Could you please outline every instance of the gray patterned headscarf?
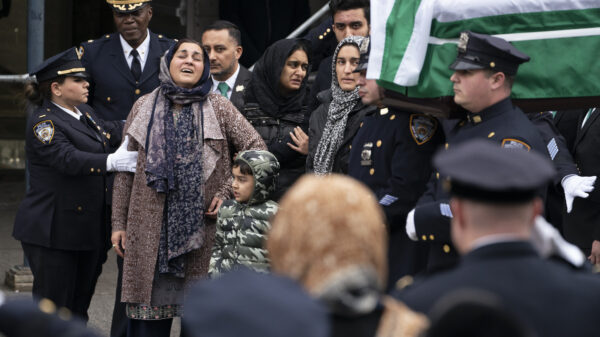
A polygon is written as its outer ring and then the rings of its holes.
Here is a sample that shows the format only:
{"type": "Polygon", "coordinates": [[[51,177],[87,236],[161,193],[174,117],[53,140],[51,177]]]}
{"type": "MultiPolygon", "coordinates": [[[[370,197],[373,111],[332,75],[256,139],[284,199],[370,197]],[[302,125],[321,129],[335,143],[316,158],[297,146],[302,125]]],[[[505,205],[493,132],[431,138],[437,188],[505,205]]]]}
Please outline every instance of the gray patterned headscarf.
{"type": "Polygon", "coordinates": [[[342,90],[337,79],[336,68],[336,62],[338,53],[343,46],[351,44],[356,46],[359,51],[364,37],[356,36],[349,36],[342,40],[338,45],[333,55],[332,64],[332,79],[331,90],[333,99],[329,107],[326,123],[315,154],[314,165],[314,173],[320,175],[331,173],[335,156],[343,141],[347,120],[349,114],[360,99],[358,93],[359,87],[357,86],[353,91],[346,91],[342,90]]]}

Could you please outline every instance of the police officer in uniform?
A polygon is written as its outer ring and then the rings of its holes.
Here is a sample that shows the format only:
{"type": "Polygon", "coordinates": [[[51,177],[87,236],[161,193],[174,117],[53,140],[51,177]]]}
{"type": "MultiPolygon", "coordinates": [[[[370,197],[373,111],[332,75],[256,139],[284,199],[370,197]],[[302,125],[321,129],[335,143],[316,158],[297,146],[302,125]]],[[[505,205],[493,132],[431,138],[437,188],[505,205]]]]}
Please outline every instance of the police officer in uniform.
{"type": "Polygon", "coordinates": [[[364,183],[372,189],[385,213],[389,231],[388,260],[389,265],[388,278],[388,286],[392,288],[397,280],[406,275],[413,275],[424,268],[426,261],[427,245],[411,242],[404,231],[407,213],[415,206],[418,199],[424,191],[432,170],[430,162],[434,151],[443,143],[443,132],[436,119],[422,113],[413,113],[386,107],[381,104],[382,94],[375,80],[366,78],[370,47],[369,38],[366,38],[361,48],[360,60],[355,72],[360,72],[359,85],[359,93],[364,104],[373,105],[379,107],[365,116],[351,146],[348,174],[364,183]]]}
{"type": "MultiPolygon", "coordinates": [[[[534,330],[537,336],[553,337],[564,336],[597,336],[600,329],[600,322],[597,318],[597,304],[600,300],[600,278],[588,272],[577,270],[551,260],[542,259],[531,242],[535,218],[542,212],[543,203],[538,190],[544,189],[557,173],[546,154],[498,147],[497,143],[478,138],[458,144],[452,144],[447,151],[441,151],[434,156],[434,165],[444,177],[450,177],[448,187],[452,196],[450,203],[453,216],[451,227],[452,242],[461,255],[461,263],[454,269],[438,273],[395,294],[402,301],[414,310],[432,315],[432,308],[437,301],[458,289],[492,293],[497,296],[501,305],[534,330]]],[[[497,330],[491,330],[489,335],[500,335],[497,330]]]]}
{"type": "MultiPolygon", "coordinates": [[[[158,77],[160,70],[159,62],[161,57],[175,42],[168,38],[151,32],[148,28],[153,12],[151,5],[151,0],[106,0],[113,11],[113,17],[117,32],[105,35],[96,40],[89,40],[81,44],[83,55],[82,61],[90,76],[90,98],[89,103],[96,111],[100,117],[106,120],[126,120],[129,113],[135,101],[140,97],[154,90],[160,83],[158,77]]],[[[120,301],[122,266],[122,258],[117,255],[118,276],[111,332],[111,336],[125,336],[127,325],[124,305],[120,301]]],[[[110,181],[109,191],[112,191],[112,177],[110,181]]]]}
{"type": "MultiPolygon", "coordinates": [[[[455,71],[451,78],[455,92],[454,101],[468,111],[465,119],[458,121],[446,120],[447,140],[446,149],[473,138],[484,138],[507,148],[517,148],[527,151],[532,150],[547,156],[548,152],[539,132],[522,111],[513,105],[510,98],[512,84],[520,64],[528,61],[529,57],[504,40],[497,37],[465,31],[461,33],[457,58],[449,68],[455,71]]],[[[447,178],[435,171],[424,195],[420,198],[415,210],[410,212],[407,218],[406,229],[408,235],[412,240],[426,242],[430,244],[428,270],[433,271],[451,267],[457,263],[457,255],[450,241],[450,221],[453,216],[448,203],[449,195],[443,188],[447,178]]]]}
{"type": "Polygon", "coordinates": [[[107,176],[111,171],[134,171],[138,153],[126,150],[127,140],[111,155],[111,149],[120,143],[123,123],[119,121],[106,122],[99,119],[86,103],[88,94],[87,76],[76,48],[71,48],[45,61],[31,74],[37,77],[37,84],[32,83],[27,86],[26,94],[32,103],[41,104],[28,119],[26,137],[26,152],[30,176],[30,188],[18,209],[14,225],[13,236],[21,242],[34,277],[32,294],[37,298],[46,297],[87,320],[87,311],[109,246],[110,228],[106,219],[107,176]]]}
{"type": "Polygon", "coordinates": [[[91,78],[90,85],[90,104],[96,111],[100,117],[106,120],[125,120],[129,113],[134,102],[143,95],[155,89],[159,84],[159,59],[169,47],[174,44],[173,40],[149,31],[148,26],[152,16],[151,0],[106,0],[112,9],[117,33],[107,34],[96,40],[89,40],[81,44],[83,51],[82,63],[86,68],[91,78]]]}

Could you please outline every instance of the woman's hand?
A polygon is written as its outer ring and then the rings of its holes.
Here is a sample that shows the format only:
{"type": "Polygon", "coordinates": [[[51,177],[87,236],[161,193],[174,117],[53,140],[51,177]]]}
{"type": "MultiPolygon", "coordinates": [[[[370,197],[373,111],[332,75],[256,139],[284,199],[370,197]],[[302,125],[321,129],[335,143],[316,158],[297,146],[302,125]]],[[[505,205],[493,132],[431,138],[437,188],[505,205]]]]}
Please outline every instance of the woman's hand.
{"type": "Polygon", "coordinates": [[[216,218],[217,216],[218,211],[221,206],[223,202],[223,200],[217,197],[214,197],[208,209],[205,213],[205,215],[211,218],[216,218]]]}
{"type": "Polygon", "coordinates": [[[111,238],[112,246],[115,250],[115,251],[120,257],[124,257],[125,244],[126,240],[126,232],[124,231],[116,231],[112,233],[111,238]]]}
{"type": "Polygon", "coordinates": [[[304,155],[308,155],[308,148],[309,138],[307,134],[299,127],[295,127],[293,132],[290,132],[291,139],[295,144],[287,143],[288,146],[294,150],[304,155]]]}

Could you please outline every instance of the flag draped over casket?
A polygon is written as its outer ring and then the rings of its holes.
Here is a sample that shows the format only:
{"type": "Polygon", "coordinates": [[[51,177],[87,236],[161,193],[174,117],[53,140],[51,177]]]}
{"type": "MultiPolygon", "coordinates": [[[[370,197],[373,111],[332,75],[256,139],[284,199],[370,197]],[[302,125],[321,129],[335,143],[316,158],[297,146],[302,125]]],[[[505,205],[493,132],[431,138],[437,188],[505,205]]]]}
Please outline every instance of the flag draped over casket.
{"type": "Polygon", "coordinates": [[[531,61],[522,65],[519,69],[513,91],[512,97],[516,99],[538,99],[589,98],[600,97],[600,0],[371,0],[371,51],[367,77],[377,79],[380,85],[410,98],[435,98],[454,95],[449,78],[452,72],[448,67],[456,56],[456,45],[461,31],[467,30],[502,37],[531,57],[531,61]]]}

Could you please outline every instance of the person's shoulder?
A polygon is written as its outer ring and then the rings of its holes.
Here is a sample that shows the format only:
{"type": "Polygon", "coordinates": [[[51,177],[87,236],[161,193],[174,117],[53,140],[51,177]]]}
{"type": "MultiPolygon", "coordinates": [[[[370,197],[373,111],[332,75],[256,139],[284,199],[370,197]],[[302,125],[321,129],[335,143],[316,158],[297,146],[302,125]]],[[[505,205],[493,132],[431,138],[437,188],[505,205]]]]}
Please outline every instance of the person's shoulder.
{"type": "Polygon", "coordinates": [[[224,201],[223,202],[218,211],[218,218],[221,219],[225,219],[230,218],[237,214],[240,207],[240,204],[234,199],[229,199],[224,201]]]}
{"type": "Polygon", "coordinates": [[[95,56],[106,44],[108,42],[116,38],[118,39],[118,33],[112,33],[106,34],[101,36],[96,39],[92,39],[85,41],[80,44],[80,53],[81,51],[84,58],[88,58],[91,56],[95,56]]]}
{"type": "Polygon", "coordinates": [[[161,50],[165,51],[168,49],[178,41],[177,39],[173,39],[169,38],[162,34],[157,34],[150,31],[151,39],[156,39],[161,47],[161,50]]]}

